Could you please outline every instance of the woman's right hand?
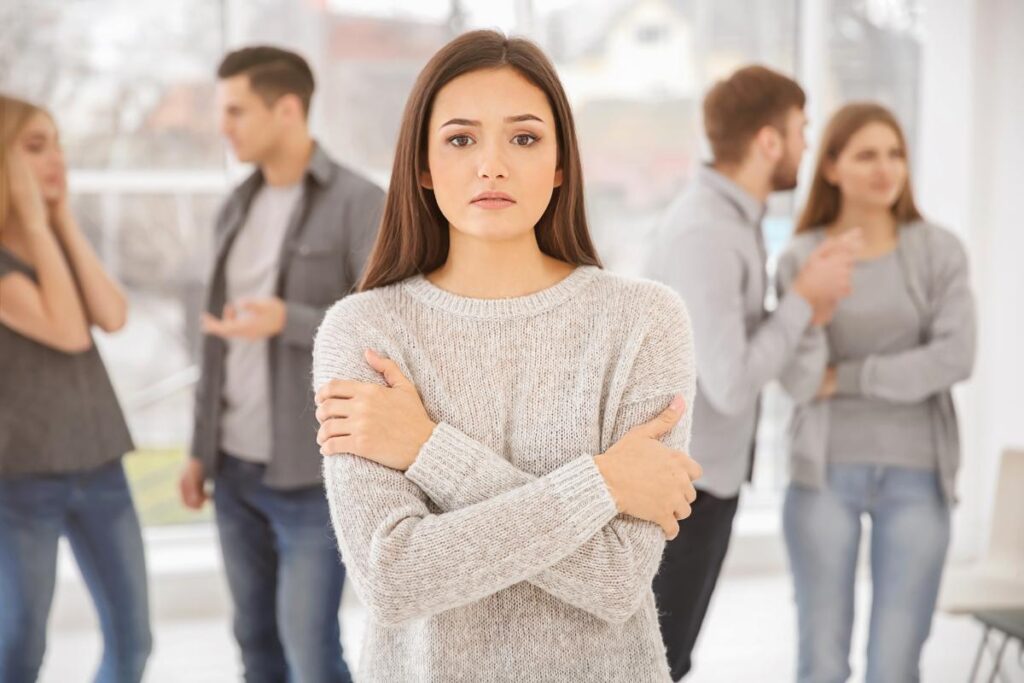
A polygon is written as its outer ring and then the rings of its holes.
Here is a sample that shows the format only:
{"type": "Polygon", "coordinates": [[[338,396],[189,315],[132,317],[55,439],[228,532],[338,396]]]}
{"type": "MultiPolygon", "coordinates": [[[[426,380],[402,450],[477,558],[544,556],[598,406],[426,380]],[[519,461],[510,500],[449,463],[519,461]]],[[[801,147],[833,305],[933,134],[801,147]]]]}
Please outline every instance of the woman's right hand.
{"type": "Polygon", "coordinates": [[[696,490],[692,483],[703,474],[700,465],[685,453],[666,447],[659,439],[673,429],[684,414],[686,404],[681,396],[677,396],[665,410],[651,421],[633,428],[606,452],[595,457],[595,461],[621,513],[659,524],[670,541],[678,535],[678,521],[690,516],[692,503],[696,497],[696,490]]]}
{"type": "Polygon", "coordinates": [[[23,229],[29,231],[46,229],[47,223],[47,208],[38,182],[20,151],[14,150],[8,155],[8,167],[12,204],[19,217],[19,221],[23,229]]]}

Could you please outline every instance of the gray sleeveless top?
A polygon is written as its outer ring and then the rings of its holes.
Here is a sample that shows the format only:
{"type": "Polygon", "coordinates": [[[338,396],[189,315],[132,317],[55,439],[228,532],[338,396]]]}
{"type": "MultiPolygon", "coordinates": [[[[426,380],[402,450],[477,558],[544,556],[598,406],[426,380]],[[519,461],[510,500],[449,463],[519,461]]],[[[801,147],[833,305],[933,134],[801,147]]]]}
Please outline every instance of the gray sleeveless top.
{"type": "MultiPolygon", "coordinates": [[[[102,360],[95,346],[82,353],[67,354],[32,340],[0,323],[0,476],[62,474],[87,470],[116,459],[134,448],[126,422],[102,360]]],[[[36,270],[0,246],[0,278],[16,271],[36,281],[36,270]]]]}

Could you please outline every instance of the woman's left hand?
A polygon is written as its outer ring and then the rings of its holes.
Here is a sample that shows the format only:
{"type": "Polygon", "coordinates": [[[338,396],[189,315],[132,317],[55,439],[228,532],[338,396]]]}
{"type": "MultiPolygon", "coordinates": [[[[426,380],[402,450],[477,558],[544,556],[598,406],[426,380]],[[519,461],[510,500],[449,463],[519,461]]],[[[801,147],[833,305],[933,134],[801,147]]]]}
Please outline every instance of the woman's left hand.
{"type": "Polygon", "coordinates": [[[47,207],[51,225],[58,234],[62,234],[67,231],[76,229],[77,225],[71,210],[69,195],[65,179],[65,183],[59,197],[47,203],[47,207]]]}
{"type": "Polygon", "coordinates": [[[394,361],[382,357],[372,350],[366,350],[365,357],[369,365],[383,377],[388,386],[345,380],[334,380],[321,387],[316,394],[316,417],[321,425],[316,438],[323,455],[353,454],[400,471],[405,471],[413,464],[422,446],[430,437],[436,425],[428,416],[415,386],[403,375],[394,361]]]}

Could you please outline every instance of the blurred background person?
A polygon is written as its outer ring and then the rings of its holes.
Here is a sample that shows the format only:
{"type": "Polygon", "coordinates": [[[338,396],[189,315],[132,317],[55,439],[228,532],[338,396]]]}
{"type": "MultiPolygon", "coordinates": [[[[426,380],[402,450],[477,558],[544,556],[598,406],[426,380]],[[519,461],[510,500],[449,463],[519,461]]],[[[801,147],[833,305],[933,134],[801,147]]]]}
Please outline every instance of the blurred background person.
{"type": "Polygon", "coordinates": [[[109,333],[121,329],[126,319],[126,299],[116,282],[106,273],[69,210],[64,158],[53,116],[30,103],[0,95],[0,304],[0,682],[24,683],[36,680],[45,652],[47,622],[55,585],[58,539],[66,535],[95,605],[103,638],[103,655],[94,681],[114,683],[140,681],[151,647],[146,571],[140,527],[120,459],[134,448],[127,425],[90,331],[94,325],[109,333]]]}
{"type": "Polygon", "coordinates": [[[742,483],[750,477],[762,388],[777,378],[789,362],[806,328],[817,325],[849,288],[850,252],[835,240],[822,244],[803,268],[789,292],[770,315],[765,309],[767,256],[761,224],[770,193],[794,189],[804,148],[805,94],[794,80],[762,66],[747,66],[716,84],[704,98],[704,126],[712,148],[713,162],[701,166],[681,197],[669,210],[664,226],[653,238],[652,258],[646,274],[673,287],[689,305],[697,350],[698,388],[694,409],[693,450],[705,470],[691,517],[680,525],[680,534],[666,545],[665,557],[654,582],[662,631],[674,680],[681,679],[692,668],[692,653],[727,551],[742,483]]]}
{"type": "Polygon", "coordinates": [[[795,589],[799,629],[798,682],[825,683],[847,681],[854,616],[855,578],[864,515],[871,519],[871,603],[866,679],[870,683],[918,681],[921,650],[929,633],[950,535],[950,514],[959,459],[958,423],[949,390],[972,375],[975,349],[975,314],[965,250],[954,234],[924,220],[914,202],[905,136],[892,112],[874,103],[853,103],[835,112],[824,133],[808,199],[797,226],[797,235],[779,263],[780,291],[792,291],[796,272],[822,242],[858,229],[863,236],[853,273],[852,293],[830,312],[826,326],[809,329],[782,381],[798,405],[793,420],[791,475],[784,506],[784,529],[795,589]]]}
{"type": "Polygon", "coordinates": [[[234,634],[240,648],[246,681],[350,682],[341,647],[339,609],[345,573],[332,533],[315,434],[318,427],[309,390],[313,335],[328,306],[350,292],[359,278],[377,231],[384,193],[373,183],[334,162],[310,135],[307,118],[314,89],[313,71],[299,54],[268,46],[242,48],[225,56],[217,72],[221,127],[238,160],[258,167],[226,200],[215,225],[217,248],[205,315],[201,375],[196,395],[195,426],[191,456],[180,479],[181,496],[186,506],[199,509],[206,499],[205,480],[212,479],[217,528],[234,611],[234,634]]]}

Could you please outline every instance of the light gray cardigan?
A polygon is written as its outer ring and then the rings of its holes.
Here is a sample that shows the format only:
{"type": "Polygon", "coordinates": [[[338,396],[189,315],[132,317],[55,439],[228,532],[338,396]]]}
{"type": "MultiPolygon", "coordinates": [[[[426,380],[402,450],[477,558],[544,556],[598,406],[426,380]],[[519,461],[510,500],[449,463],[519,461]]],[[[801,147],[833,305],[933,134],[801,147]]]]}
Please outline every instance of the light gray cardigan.
{"type": "MultiPolygon", "coordinates": [[[[922,315],[923,327],[920,346],[894,354],[873,355],[852,363],[841,363],[836,372],[842,394],[854,393],[894,402],[929,402],[943,492],[948,503],[955,502],[955,480],[960,458],[959,431],[950,387],[971,376],[975,354],[976,325],[974,299],[970,288],[967,256],[958,238],[943,228],[921,221],[900,226],[897,251],[910,295],[922,315]]],[[[805,334],[794,357],[780,379],[795,404],[790,430],[791,448],[791,476],[794,482],[818,489],[825,483],[829,421],[829,401],[815,399],[829,361],[829,351],[823,327],[810,327],[805,334]]],[[[795,237],[779,261],[777,278],[780,296],[787,290],[811,252],[824,240],[824,230],[814,230],[795,237]]]]}

